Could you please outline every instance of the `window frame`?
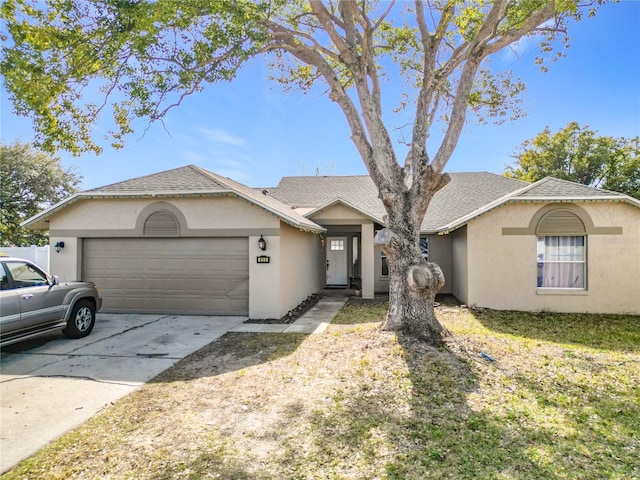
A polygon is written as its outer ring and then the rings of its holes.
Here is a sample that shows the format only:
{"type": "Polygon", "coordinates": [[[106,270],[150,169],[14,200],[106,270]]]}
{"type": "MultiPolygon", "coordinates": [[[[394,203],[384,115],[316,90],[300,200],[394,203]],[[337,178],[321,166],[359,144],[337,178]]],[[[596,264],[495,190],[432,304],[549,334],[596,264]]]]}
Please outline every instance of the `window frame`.
{"type": "MultiPolygon", "coordinates": [[[[389,272],[387,258],[386,254],[380,249],[381,262],[380,265],[380,278],[386,280],[387,280],[389,276],[389,272]]],[[[427,261],[429,261],[429,246],[428,236],[420,236],[419,241],[419,245],[423,258],[427,261]],[[425,245],[422,245],[424,239],[425,245]]]]}
{"type": "Polygon", "coordinates": [[[536,258],[537,264],[536,287],[539,292],[551,292],[568,291],[575,292],[586,291],[588,286],[588,277],[587,273],[588,258],[587,251],[588,239],[585,233],[580,235],[537,235],[536,240],[536,258]],[[582,247],[583,251],[582,260],[552,260],[540,259],[539,249],[542,242],[545,249],[548,237],[555,238],[582,238],[583,243],[582,247]],[[581,287],[567,286],[544,286],[544,264],[555,265],[582,265],[581,273],[583,281],[581,287]]]}

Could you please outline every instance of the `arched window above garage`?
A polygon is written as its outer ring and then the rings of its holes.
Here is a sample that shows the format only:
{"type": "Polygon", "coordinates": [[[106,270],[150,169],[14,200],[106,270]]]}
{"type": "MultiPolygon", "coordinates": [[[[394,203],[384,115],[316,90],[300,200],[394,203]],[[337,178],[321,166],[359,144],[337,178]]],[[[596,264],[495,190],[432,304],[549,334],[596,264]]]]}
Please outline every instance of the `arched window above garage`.
{"type": "Polygon", "coordinates": [[[179,237],[179,223],[176,217],[172,213],[167,210],[160,210],[150,214],[146,219],[144,223],[143,232],[143,236],[162,237],[179,237]]]}

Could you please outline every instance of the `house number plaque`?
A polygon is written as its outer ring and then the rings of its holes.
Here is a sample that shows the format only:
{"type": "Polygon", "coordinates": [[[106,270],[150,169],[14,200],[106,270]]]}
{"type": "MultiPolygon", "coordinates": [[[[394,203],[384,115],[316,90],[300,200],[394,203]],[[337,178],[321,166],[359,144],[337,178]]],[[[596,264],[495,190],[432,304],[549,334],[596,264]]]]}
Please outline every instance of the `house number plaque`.
{"type": "Polygon", "coordinates": [[[263,255],[261,256],[257,256],[257,263],[267,264],[270,263],[270,256],[263,255]]]}

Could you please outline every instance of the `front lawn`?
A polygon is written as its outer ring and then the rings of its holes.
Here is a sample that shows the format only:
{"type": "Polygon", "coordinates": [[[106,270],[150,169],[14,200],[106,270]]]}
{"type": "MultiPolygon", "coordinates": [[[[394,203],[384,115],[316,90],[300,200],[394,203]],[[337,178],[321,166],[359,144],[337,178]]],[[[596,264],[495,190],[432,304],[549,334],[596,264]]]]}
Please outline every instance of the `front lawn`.
{"type": "Polygon", "coordinates": [[[622,316],[527,314],[513,312],[473,311],[453,306],[439,307],[439,318],[452,333],[448,350],[436,350],[392,334],[379,332],[376,327],[386,310],[386,304],[347,304],[323,335],[230,334],[190,356],[154,380],[33,456],[2,478],[11,479],[369,479],[380,478],[407,479],[625,479],[640,478],[640,317],[622,316]]]}

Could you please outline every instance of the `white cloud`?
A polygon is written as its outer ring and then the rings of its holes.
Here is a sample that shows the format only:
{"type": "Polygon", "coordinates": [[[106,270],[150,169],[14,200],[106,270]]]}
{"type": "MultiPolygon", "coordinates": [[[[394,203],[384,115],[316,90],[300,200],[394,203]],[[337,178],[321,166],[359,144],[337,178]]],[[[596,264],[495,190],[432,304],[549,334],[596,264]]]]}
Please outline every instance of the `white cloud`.
{"type": "Polygon", "coordinates": [[[223,130],[201,127],[197,130],[203,135],[210,141],[215,143],[219,143],[231,145],[240,147],[245,145],[245,141],[244,139],[224,131],[223,130]]]}

